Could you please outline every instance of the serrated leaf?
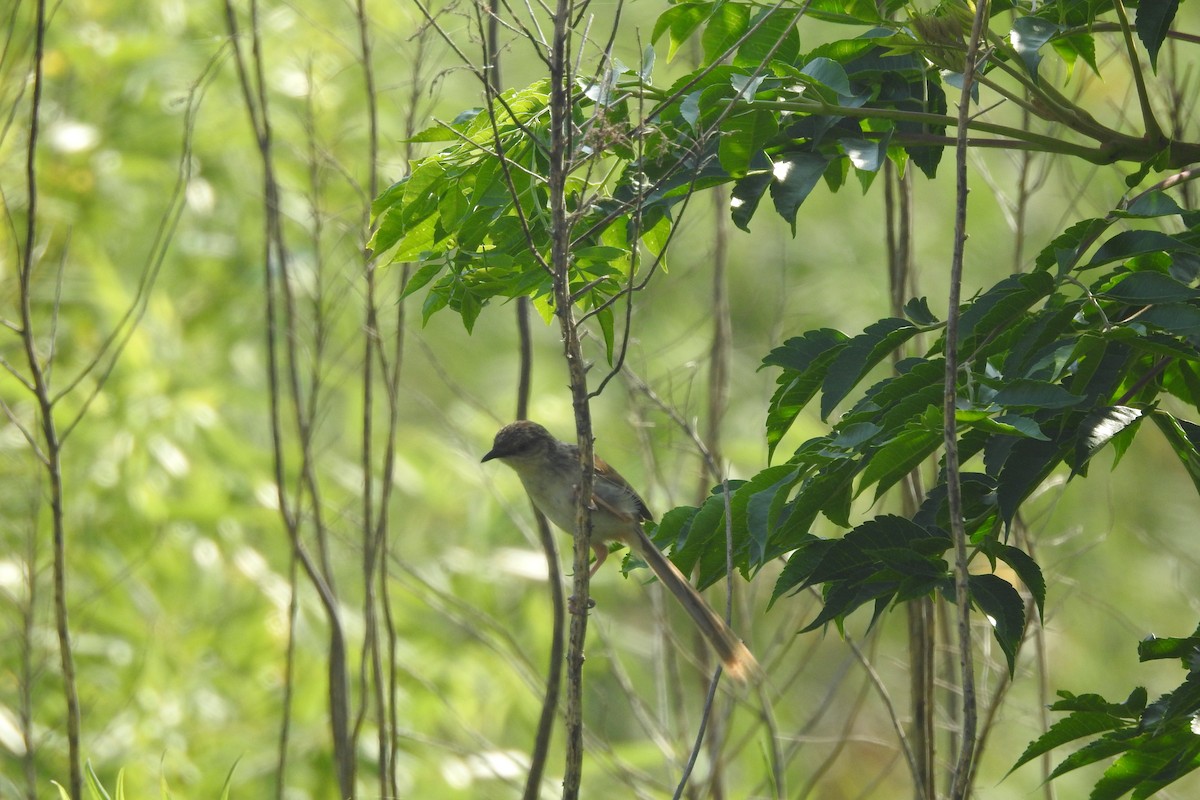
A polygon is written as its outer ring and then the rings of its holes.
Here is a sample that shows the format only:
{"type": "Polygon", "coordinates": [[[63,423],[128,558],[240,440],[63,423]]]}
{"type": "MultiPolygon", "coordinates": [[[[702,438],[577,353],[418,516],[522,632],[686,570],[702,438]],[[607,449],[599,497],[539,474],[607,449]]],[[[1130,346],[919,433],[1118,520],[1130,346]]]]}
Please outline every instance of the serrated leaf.
{"type": "Polygon", "coordinates": [[[1057,442],[1029,439],[1016,439],[1013,443],[997,475],[997,496],[999,509],[1005,524],[1010,524],[1021,503],[1050,473],[1061,460],[1061,451],[1057,442]]]}
{"type": "Polygon", "coordinates": [[[959,323],[959,337],[960,347],[964,347],[964,355],[970,352],[963,346],[976,337],[985,337],[997,330],[1007,328],[1015,321],[1025,317],[1031,307],[1051,293],[1055,287],[1054,279],[1046,271],[1014,275],[1000,281],[982,295],[971,302],[963,309],[959,323]]]}
{"type": "Polygon", "coordinates": [[[1163,659],[1186,659],[1194,655],[1200,647],[1200,636],[1195,635],[1188,637],[1157,637],[1151,636],[1138,643],[1138,656],[1140,662],[1163,659]]]}
{"type": "Polygon", "coordinates": [[[1009,773],[1032,760],[1060,746],[1084,737],[1119,729],[1127,724],[1126,720],[1106,712],[1098,711],[1078,711],[1052,724],[1048,730],[1028,745],[1015,764],[1010,768],[1009,773]]]}
{"type": "Polygon", "coordinates": [[[826,551],[835,544],[835,540],[822,539],[810,533],[804,533],[795,551],[791,553],[775,585],[770,602],[772,604],[781,596],[802,585],[807,585],[807,580],[812,570],[822,559],[826,551]]]}
{"type": "Polygon", "coordinates": [[[863,333],[850,339],[831,365],[822,387],[821,418],[826,420],[833,410],[866,375],[869,371],[898,347],[921,331],[906,320],[889,318],[874,323],[866,328],[863,333]]]}
{"type": "Polygon", "coordinates": [[[1147,50],[1153,70],[1157,71],[1157,57],[1163,42],[1169,32],[1171,23],[1178,10],[1179,0],[1143,0],[1138,6],[1135,18],[1135,29],[1147,50]]]}
{"type": "Polygon", "coordinates": [[[904,315],[917,325],[928,327],[941,323],[929,308],[927,297],[911,298],[904,306],[904,315]]]}
{"type": "Polygon", "coordinates": [[[776,501],[779,492],[787,493],[802,477],[803,471],[793,464],[766,468],[740,488],[731,505],[734,519],[743,513],[750,543],[749,559],[752,564],[762,564],[773,527],[772,511],[780,506],[776,501]]]}
{"type": "Polygon", "coordinates": [[[401,301],[416,292],[427,284],[443,270],[446,266],[444,262],[439,261],[426,264],[420,268],[410,276],[400,297],[401,301]]]}
{"type": "Polygon", "coordinates": [[[1042,572],[1037,562],[1026,553],[1018,548],[1010,545],[996,543],[988,548],[987,552],[994,555],[1008,565],[1017,575],[1027,588],[1034,599],[1040,615],[1043,611],[1046,589],[1046,583],[1042,572]]]}
{"type": "Polygon", "coordinates": [[[994,635],[1006,657],[1010,676],[1014,674],[1016,652],[1024,632],[1025,618],[1024,604],[1015,588],[1000,577],[988,574],[971,574],[968,580],[971,597],[992,625],[994,635]]]}
{"type": "Polygon", "coordinates": [[[940,431],[919,428],[902,432],[870,456],[859,483],[856,496],[872,485],[878,483],[875,495],[876,500],[884,493],[907,475],[941,446],[943,437],[940,431]]]}
{"type": "Polygon", "coordinates": [[[736,181],[730,194],[730,206],[731,218],[735,225],[744,231],[749,232],[748,224],[756,211],[761,200],[774,179],[770,167],[770,160],[759,150],[751,158],[749,174],[736,181]]]}

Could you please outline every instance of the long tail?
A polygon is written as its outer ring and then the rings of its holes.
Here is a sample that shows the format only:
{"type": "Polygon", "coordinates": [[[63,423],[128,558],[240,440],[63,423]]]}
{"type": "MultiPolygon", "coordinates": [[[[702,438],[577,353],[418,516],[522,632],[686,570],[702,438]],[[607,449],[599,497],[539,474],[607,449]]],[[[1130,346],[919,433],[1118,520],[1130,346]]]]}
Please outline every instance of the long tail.
{"type": "Polygon", "coordinates": [[[711,607],[671,561],[638,529],[636,539],[630,544],[640,557],[645,561],[661,582],[675,597],[692,618],[699,630],[710,643],[730,677],[743,684],[760,680],[762,676],[761,669],[753,655],[719,615],[711,607]]]}

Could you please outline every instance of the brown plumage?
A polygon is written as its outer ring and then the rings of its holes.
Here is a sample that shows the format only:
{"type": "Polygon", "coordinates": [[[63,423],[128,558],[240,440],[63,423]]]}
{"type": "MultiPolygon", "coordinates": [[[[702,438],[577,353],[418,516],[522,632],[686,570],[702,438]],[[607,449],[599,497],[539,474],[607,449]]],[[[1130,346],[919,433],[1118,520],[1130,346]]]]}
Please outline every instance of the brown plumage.
{"type": "MultiPolygon", "coordinates": [[[[608,555],[607,542],[618,541],[628,545],[650,568],[688,613],[716,653],[730,676],[742,683],[760,678],[761,671],[754,657],[724,621],[709,605],[672,562],[665,557],[643,532],[641,522],[653,517],[639,495],[615,469],[596,456],[593,486],[592,537],[591,546],[597,557],[590,573],[595,574],[608,555]]],[[[578,445],[558,441],[542,426],[530,421],[519,421],[503,427],[497,434],[492,448],[481,460],[500,460],[515,470],[536,507],[559,528],[569,533],[575,530],[579,459],[578,445]]]]}

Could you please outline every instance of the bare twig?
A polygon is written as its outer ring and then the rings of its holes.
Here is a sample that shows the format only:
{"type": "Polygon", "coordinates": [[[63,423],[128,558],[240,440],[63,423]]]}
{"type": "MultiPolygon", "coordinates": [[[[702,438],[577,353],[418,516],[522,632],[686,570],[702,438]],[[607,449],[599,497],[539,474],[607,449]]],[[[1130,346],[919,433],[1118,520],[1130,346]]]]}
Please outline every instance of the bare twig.
{"type": "Polygon", "coordinates": [[[956,157],[956,178],[957,194],[953,254],[951,263],[946,335],[943,404],[943,419],[948,511],[955,554],[955,587],[962,712],[961,736],[951,782],[950,797],[954,800],[964,800],[969,789],[974,755],[977,717],[970,619],[970,594],[966,534],[963,523],[956,420],[957,402],[957,381],[959,365],[958,336],[959,310],[966,232],[968,146],[966,141],[974,74],[988,19],[989,1],[981,0],[977,4],[963,75],[962,90],[959,100],[956,157]]]}
{"type": "Polygon", "coordinates": [[[66,728],[68,747],[70,792],[72,797],[83,797],[83,767],[80,746],[81,720],[66,594],[67,560],[62,467],[61,440],[56,426],[51,389],[46,372],[38,352],[32,306],[32,276],[37,238],[38,200],[37,155],[43,85],[43,63],[45,51],[46,15],[45,0],[35,0],[33,70],[25,170],[27,193],[27,213],[24,247],[18,269],[21,338],[38,409],[49,494],[53,549],[54,612],[66,708],[66,728]]]}

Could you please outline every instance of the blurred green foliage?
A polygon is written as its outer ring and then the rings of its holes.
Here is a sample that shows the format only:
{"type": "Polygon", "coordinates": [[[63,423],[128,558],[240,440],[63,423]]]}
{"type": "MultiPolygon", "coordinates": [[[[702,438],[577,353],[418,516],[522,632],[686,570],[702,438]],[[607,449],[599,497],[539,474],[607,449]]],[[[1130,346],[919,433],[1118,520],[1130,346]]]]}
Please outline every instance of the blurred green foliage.
{"type": "MultiPolygon", "coordinates": [[[[34,308],[44,345],[55,319],[55,386],[84,378],[57,406],[72,427],[64,449],[71,608],[87,755],[105,787],[123,770],[128,796],[156,796],[162,781],[180,796],[219,796],[234,763],[231,796],[267,797],[273,790],[284,695],[291,561],[272,486],[264,333],[261,170],[233,70],[220,6],[176,1],[121,3],[90,0],[54,12],[46,39],[34,308]],[[117,359],[86,372],[94,355],[138,298],[177,181],[191,90],[198,103],[179,218],[137,325],[117,359]]],[[[516,796],[536,717],[550,631],[542,564],[517,482],[476,467],[496,427],[513,414],[515,328],[499,302],[466,339],[457,321],[409,314],[403,373],[389,568],[399,664],[397,745],[405,795],[450,798],[516,796]]],[[[259,9],[307,370],[318,377],[316,448],[349,634],[357,648],[362,628],[356,528],[361,490],[362,259],[369,195],[366,106],[353,17],[345,5],[302,2],[259,9]]],[[[1028,520],[1047,580],[1048,684],[1113,694],[1146,679],[1128,642],[1153,629],[1186,630],[1195,620],[1194,489],[1165,442],[1139,436],[1116,473],[1065,485],[1060,471],[1030,500],[1028,520]]],[[[725,420],[725,452],[735,476],[750,477],[768,460],[763,428],[775,376],[756,371],[762,355],[799,331],[827,326],[857,332],[887,312],[880,196],[843,193],[809,197],[794,224],[764,218],[731,249],[734,393],[725,420]]],[[[66,778],[62,699],[50,602],[48,523],[41,472],[19,427],[3,416],[0,432],[0,794],[21,796],[29,769],[43,797],[66,778]],[[19,730],[26,698],[36,748],[29,759],[19,730]]],[[[849,797],[905,782],[885,711],[875,697],[860,701],[869,682],[836,637],[793,636],[819,609],[806,594],[763,616],[774,581],[761,579],[746,590],[741,632],[780,665],[771,685],[778,730],[797,749],[787,769],[793,790],[831,759],[814,797],[849,797]]],[[[668,645],[644,586],[601,574],[587,700],[593,747],[584,790],[597,797],[624,779],[666,794],[690,739],[702,684],[668,679],[681,655],[668,645]]],[[[635,311],[631,364],[687,415],[702,413],[713,220],[727,211],[698,200],[680,222],[667,277],[648,286],[635,311]]],[[[444,45],[425,35],[413,4],[370,4],[382,138],[382,185],[406,175],[407,120],[447,119],[480,102],[478,90],[444,45]]],[[[684,436],[633,391],[615,384],[597,401],[599,448],[645,491],[656,512],[699,501],[700,468],[684,436]]],[[[326,726],[325,624],[315,595],[303,587],[298,596],[288,797],[327,797],[336,792],[326,726]]],[[[23,224],[31,3],[13,3],[0,97],[12,121],[0,131],[0,183],[13,224],[0,225],[0,319],[15,320],[17,249],[23,224]]],[[[1072,219],[1107,213],[1124,190],[1120,174],[1059,163],[1033,198],[1025,230],[1030,253],[1072,219]]],[[[1011,161],[993,154],[975,162],[997,190],[972,195],[968,282],[972,291],[991,285],[1012,268],[1011,161]]],[[[1028,768],[993,786],[1042,727],[1033,656],[1023,656],[981,773],[989,797],[1025,797],[1039,780],[1028,768]]],[[[941,298],[948,251],[949,185],[941,178],[918,187],[917,255],[923,294],[941,298]]],[[[538,328],[533,416],[568,436],[570,412],[555,330],[538,328]]],[[[741,713],[733,721],[731,781],[765,797],[762,730],[741,713]]],[[[884,615],[871,643],[883,678],[902,695],[906,666],[880,654],[902,650],[903,621],[884,615]]],[[[1075,70],[1071,84],[1096,103],[1123,103],[1127,84],[1075,70]]],[[[8,372],[0,370],[0,397],[26,427],[34,419],[31,399],[8,372]]],[[[395,334],[400,287],[398,266],[386,275],[384,335],[395,334]]],[[[807,411],[775,446],[790,448],[826,429],[807,411]]],[[[634,5],[627,20],[649,39],[659,7],[634,5]]],[[[536,79],[528,59],[513,57],[508,82],[517,87],[536,79]]],[[[361,779],[374,780],[373,735],[361,737],[361,779]]],[[[18,339],[0,328],[0,356],[19,366],[18,339]]],[[[626,64],[639,64],[643,48],[631,37],[618,45],[626,64]]],[[[998,686],[1009,665],[993,653],[983,673],[998,686]]],[[[597,328],[590,355],[603,362],[606,336],[597,328]]],[[[864,636],[868,617],[849,618],[847,634],[864,636]]],[[[1063,793],[1093,785],[1095,774],[1062,785],[1063,793]]]]}

